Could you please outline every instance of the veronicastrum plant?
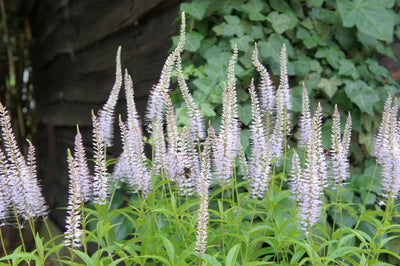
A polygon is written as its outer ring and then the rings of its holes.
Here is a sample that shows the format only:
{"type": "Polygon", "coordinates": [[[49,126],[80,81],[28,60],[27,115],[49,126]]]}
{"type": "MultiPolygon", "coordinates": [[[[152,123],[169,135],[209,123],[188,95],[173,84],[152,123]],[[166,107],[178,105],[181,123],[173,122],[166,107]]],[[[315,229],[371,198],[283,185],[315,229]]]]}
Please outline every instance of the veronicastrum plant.
{"type": "MultiPolygon", "coordinates": [[[[396,245],[400,230],[398,223],[396,199],[400,189],[398,157],[399,132],[397,114],[397,100],[392,107],[392,98],[388,98],[375,144],[375,156],[382,170],[382,185],[379,191],[383,204],[371,207],[365,202],[348,200],[349,191],[354,192],[348,183],[350,175],[348,158],[352,131],[351,113],[345,120],[336,105],[332,114],[331,143],[329,150],[324,150],[322,135],[324,103],[318,103],[312,111],[306,85],[302,87],[302,105],[298,128],[300,140],[294,149],[289,147],[288,137],[293,135],[293,95],[288,80],[287,46],[281,46],[279,83],[274,87],[268,69],[259,61],[260,46],[256,44],[252,52],[252,63],[256,68],[259,82],[257,88],[253,79],[249,82],[250,106],[250,155],[246,155],[240,139],[238,97],[235,71],[240,50],[235,46],[229,60],[225,88],[222,95],[221,122],[217,128],[207,127],[201,114],[201,104],[192,97],[184,75],[181,58],[185,42],[185,17],[183,13],[180,38],[177,46],[167,57],[159,79],[150,96],[146,117],[146,127],[150,138],[144,137],[134,100],[133,82],[127,71],[123,74],[120,61],[122,49],[118,49],[116,61],[116,80],[106,104],[97,114],[92,113],[93,129],[93,160],[88,162],[78,126],[73,150],[66,153],[69,170],[69,193],[64,241],[60,243],[57,237],[46,240],[34,232],[34,218],[47,214],[35,176],[34,153],[32,144],[26,159],[21,155],[15,142],[6,110],[0,105],[0,124],[6,153],[1,152],[1,193],[21,193],[8,198],[0,194],[5,206],[0,218],[4,222],[15,224],[21,229],[28,220],[35,238],[35,249],[31,251],[22,246],[1,258],[2,262],[16,264],[23,262],[42,264],[50,260],[68,265],[267,265],[358,265],[399,263],[400,259],[396,245]],[[126,120],[118,117],[123,148],[116,161],[106,157],[106,150],[114,141],[115,106],[123,84],[127,106],[126,120]],[[180,92],[188,110],[188,127],[180,127],[171,96],[171,77],[175,68],[180,92]],[[146,156],[144,147],[149,144],[152,148],[151,158],[146,156]],[[93,164],[94,174],[90,172],[89,162],[93,164]],[[355,221],[349,226],[348,219],[355,221]]],[[[371,182],[367,194],[373,193],[375,184],[371,182]]],[[[375,173],[370,179],[377,180],[375,173]]]]}

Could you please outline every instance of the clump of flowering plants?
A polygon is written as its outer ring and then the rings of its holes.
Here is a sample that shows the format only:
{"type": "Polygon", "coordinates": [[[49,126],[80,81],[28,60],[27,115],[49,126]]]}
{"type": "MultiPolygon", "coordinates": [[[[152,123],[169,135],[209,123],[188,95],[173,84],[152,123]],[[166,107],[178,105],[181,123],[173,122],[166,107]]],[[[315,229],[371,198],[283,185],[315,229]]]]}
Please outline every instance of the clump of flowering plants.
{"type": "MultiPolygon", "coordinates": [[[[320,102],[313,111],[307,90],[303,86],[302,107],[298,123],[294,120],[285,46],[281,50],[281,71],[279,84],[275,87],[267,68],[258,60],[258,46],[253,47],[252,60],[257,74],[249,84],[251,106],[250,147],[246,152],[242,146],[238,112],[235,73],[239,51],[234,47],[229,63],[226,86],[222,93],[221,123],[219,128],[208,127],[201,113],[200,105],[192,95],[185,79],[181,56],[185,43],[185,18],[183,13],[180,41],[167,58],[158,82],[151,93],[145,119],[148,137],[143,133],[141,119],[135,107],[133,81],[127,70],[123,73],[120,60],[122,51],[118,49],[116,63],[116,80],[108,100],[98,113],[92,113],[93,128],[92,141],[93,159],[89,161],[78,126],[74,146],[67,153],[69,172],[69,190],[65,233],[61,242],[59,237],[45,239],[33,230],[37,248],[31,251],[19,248],[9,254],[3,245],[4,255],[1,262],[17,264],[23,261],[44,264],[50,260],[68,265],[264,265],[370,265],[400,262],[396,242],[399,232],[396,199],[399,193],[399,122],[397,118],[397,103],[389,97],[384,109],[383,119],[376,138],[375,156],[382,172],[381,187],[377,189],[372,186],[379,176],[378,170],[371,177],[371,189],[367,191],[366,200],[378,190],[385,207],[365,202],[352,202],[350,195],[358,193],[349,181],[352,177],[348,155],[351,141],[351,114],[347,114],[347,119],[341,119],[340,108],[336,106],[332,114],[324,113],[320,102]],[[171,94],[171,79],[174,75],[188,111],[186,125],[179,125],[171,94]],[[123,149],[117,159],[107,158],[106,150],[115,138],[112,129],[118,119],[123,149]],[[123,85],[127,108],[125,120],[113,111],[123,85]],[[330,138],[330,147],[324,146],[323,120],[331,119],[332,125],[326,138],[330,138]],[[145,154],[145,145],[153,147],[151,157],[145,154]],[[298,146],[293,140],[298,135],[298,146]]],[[[0,121],[4,151],[0,148],[0,198],[4,204],[0,206],[0,221],[20,226],[47,212],[36,178],[34,148],[31,144],[26,158],[19,151],[13,135],[7,112],[0,104],[0,121]]]]}

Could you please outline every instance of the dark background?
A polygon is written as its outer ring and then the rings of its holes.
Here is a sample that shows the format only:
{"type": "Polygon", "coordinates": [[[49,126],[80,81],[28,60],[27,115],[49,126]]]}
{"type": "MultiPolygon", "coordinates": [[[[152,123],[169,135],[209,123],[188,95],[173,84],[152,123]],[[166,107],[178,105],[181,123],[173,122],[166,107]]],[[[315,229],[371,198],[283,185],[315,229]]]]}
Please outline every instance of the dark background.
{"type": "MultiPolygon", "coordinates": [[[[30,87],[35,105],[24,114],[30,118],[30,126],[21,133],[22,115],[18,113],[24,103],[14,104],[10,99],[9,104],[17,134],[22,142],[27,134],[37,148],[39,173],[43,188],[43,191],[50,208],[50,217],[61,229],[64,225],[65,211],[59,208],[67,206],[67,177],[66,152],[68,148],[72,148],[77,124],[79,124],[90,158],[91,128],[91,110],[97,111],[107,99],[115,78],[115,57],[118,46],[122,45],[122,67],[127,68],[134,81],[136,102],[139,113],[143,114],[147,100],[147,95],[153,84],[157,82],[164,61],[172,44],[172,36],[178,34],[179,1],[163,0],[65,0],[61,1],[47,0],[10,0],[4,2],[6,11],[9,31],[17,27],[15,35],[22,35],[25,41],[23,66],[19,69],[17,78],[22,79],[21,69],[30,69],[30,87]]],[[[108,150],[109,155],[116,157],[120,151],[120,146],[117,142],[114,148],[108,150]]],[[[117,112],[124,113],[124,96],[122,92],[117,112]]],[[[19,92],[24,82],[15,85],[16,94],[15,98],[19,101],[19,92]]],[[[21,64],[21,57],[14,56],[14,61],[21,64]]],[[[3,63],[4,78],[7,72],[3,63]]],[[[17,51],[19,47],[12,47],[13,52],[17,51]]],[[[11,41],[13,32],[9,32],[11,41]]],[[[2,102],[7,101],[4,96],[2,102]]]]}

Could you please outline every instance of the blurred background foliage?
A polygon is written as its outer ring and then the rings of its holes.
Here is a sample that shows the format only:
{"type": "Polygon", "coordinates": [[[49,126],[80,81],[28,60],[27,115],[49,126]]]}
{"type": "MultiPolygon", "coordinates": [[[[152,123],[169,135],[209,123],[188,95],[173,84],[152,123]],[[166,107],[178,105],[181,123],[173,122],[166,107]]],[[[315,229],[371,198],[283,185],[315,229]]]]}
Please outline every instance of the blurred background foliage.
{"type": "Polygon", "coordinates": [[[32,34],[28,18],[14,12],[9,12],[5,5],[4,0],[0,0],[1,17],[0,26],[0,30],[2,37],[2,41],[0,44],[0,99],[3,105],[5,105],[11,114],[15,133],[19,143],[24,146],[27,138],[32,139],[35,132],[34,122],[35,116],[35,102],[33,96],[31,57],[32,34]]]}
{"type": "MultiPolygon", "coordinates": [[[[400,37],[400,29],[399,0],[283,0],[223,0],[219,1],[203,0],[195,0],[181,4],[180,9],[188,14],[188,38],[183,61],[186,76],[203,113],[218,128],[221,106],[221,92],[226,80],[226,69],[233,48],[236,44],[239,50],[239,65],[236,72],[238,80],[239,115],[242,123],[242,142],[245,148],[249,147],[248,134],[248,127],[251,121],[251,110],[247,91],[251,78],[257,78],[257,74],[252,64],[251,57],[255,42],[258,46],[261,61],[267,68],[273,77],[275,86],[279,85],[279,58],[282,45],[286,44],[289,64],[288,69],[293,96],[294,123],[301,109],[301,91],[303,82],[308,89],[314,109],[317,102],[321,102],[324,109],[324,141],[325,149],[329,147],[331,123],[330,115],[336,103],[343,114],[350,112],[353,119],[353,139],[351,162],[357,173],[361,173],[360,165],[368,167],[372,161],[367,158],[372,152],[374,136],[380,121],[383,104],[388,94],[395,96],[399,93],[398,83],[391,76],[388,70],[379,64],[379,58],[388,57],[396,60],[391,43],[400,37]]],[[[186,112],[177,90],[173,95],[181,114],[186,112]]],[[[292,140],[297,140],[296,128],[292,140]]],[[[183,115],[180,122],[186,123],[183,115]]]]}

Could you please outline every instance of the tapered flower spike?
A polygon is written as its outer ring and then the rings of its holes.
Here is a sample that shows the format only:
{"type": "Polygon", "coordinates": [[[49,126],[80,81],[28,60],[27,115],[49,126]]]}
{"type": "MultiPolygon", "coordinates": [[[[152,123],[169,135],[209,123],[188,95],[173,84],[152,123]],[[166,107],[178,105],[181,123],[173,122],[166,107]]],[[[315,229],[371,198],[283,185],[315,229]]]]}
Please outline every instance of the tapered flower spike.
{"type": "Polygon", "coordinates": [[[181,145],[178,150],[182,154],[184,170],[184,175],[183,190],[182,192],[186,195],[192,194],[194,189],[198,186],[200,175],[200,160],[197,148],[197,143],[193,142],[192,135],[186,128],[182,128],[182,129],[179,135],[181,145]]]}
{"type": "Polygon", "coordinates": [[[287,110],[291,110],[292,105],[291,103],[291,99],[289,83],[288,79],[287,66],[286,46],[284,43],[281,50],[280,63],[280,84],[279,86],[282,91],[283,102],[285,107],[287,110]]]}
{"type": "Polygon", "coordinates": [[[128,114],[127,115],[127,124],[126,135],[127,139],[123,145],[130,145],[124,149],[128,158],[131,158],[128,163],[129,165],[129,175],[131,175],[133,179],[133,184],[137,186],[138,190],[142,192],[144,196],[151,191],[151,177],[149,172],[146,166],[146,157],[144,153],[144,149],[143,134],[141,128],[138,114],[136,108],[134,100],[134,96],[133,83],[130,75],[126,71],[125,76],[125,90],[127,105],[128,114]]]}
{"type": "Polygon", "coordinates": [[[348,113],[343,135],[343,147],[345,151],[346,157],[348,157],[349,156],[351,139],[352,127],[352,118],[350,113],[348,113]]]}
{"type": "Polygon", "coordinates": [[[300,163],[299,157],[296,151],[293,153],[292,162],[292,170],[290,174],[291,177],[290,182],[290,186],[292,193],[295,197],[296,200],[299,201],[301,200],[302,186],[303,185],[302,180],[302,169],[300,163]]]}
{"type": "Polygon", "coordinates": [[[238,123],[237,102],[235,80],[235,64],[237,59],[238,53],[237,47],[235,47],[233,54],[228,67],[228,78],[227,87],[224,91],[223,96],[221,125],[214,153],[214,161],[216,176],[218,181],[226,182],[231,177],[233,170],[234,160],[237,154],[239,147],[239,135],[240,133],[238,123]]]}
{"type": "Polygon", "coordinates": [[[290,134],[291,126],[291,110],[292,106],[291,101],[291,96],[288,79],[287,72],[286,46],[284,44],[282,47],[280,61],[280,68],[281,72],[280,77],[280,84],[276,93],[276,119],[275,124],[271,138],[271,155],[273,159],[277,159],[281,158],[283,154],[286,137],[290,134]]]}
{"type": "Polygon", "coordinates": [[[259,84],[259,89],[261,98],[260,103],[261,101],[261,110],[263,110],[262,116],[263,115],[267,112],[271,114],[273,114],[275,106],[275,95],[274,88],[270,75],[265,66],[263,66],[259,60],[259,58],[257,44],[255,44],[254,47],[252,58],[253,65],[257,68],[256,69],[260,76],[261,80],[259,84]]]}
{"type": "Polygon", "coordinates": [[[82,136],[79,130],[79,126],[77,126],[77,133],[75,137],[74,150],[74,163],[76,171],[77,178],[79,182],[78,183],[81,187],[82,197],[83,201],[89,201],[92,197],[92,181],[89,174],[89,169],[85,149],[83,143],[82,136]]]}
{"type": "Polygon", "coordinates": [[[243,179],[248,180],[250,179],[250,172],[248,162],[246,158],[246,155],[242,145],[240,145],[239,152],[239,165],[241,172],[243,176],[243,179]]]}
{"type": "Polygon", "coordinates": [[[105,143],[108,147],[112,146],[113,135],[114,119],[115,113],[114,115],[114,110],[117,103],[119,92],[121,88],[122,82],[121,57],[121,47],[119,47],[117,51],[116,60],[116,77],[115,82],[111,90],[111,92],[107,101],[99,112],[98,114],[99,126],[99,133],[100,141],[105,143]]]}
{"type": "Polygon", "coordinates": [[[323,205],[323,191],[327,183],[327,176],[326,161],[322,144],[321,134],[322,114],[322,109],[319,103],[317,109],[312,120],[312,134],[306,148],[306,160],[304,170],[299,165],[299,161],[296,154],[294,154],[292,170],[292,179],[291,186],[298,202],[300,217],[300,224],[308,235],[310,229],[319,219],[321,213],[321,209],[323,205]]]}
{"type": "Polygon", "coordinates": [[[178,128],[176,124],[176,116],[173,108],[171,99],[168,93],[165,93],[166,117],[166,122],[168,141],[168,145],[167,154],[168,158],[165,163],[166,163],[166,169],[168,170],[169,176],[171,180],[177,182],[180,187],[182,186],[184,171],[183,159],[182,154],[179,150],[183,143],[179,139],[178,128]]]}
{"type": "Polygon", "coordinates": [[[7,224],[7,220],[10,218],[12,207],[12,202],[10,196],[12,193],[10,186],[8,182],[9,180],[8,173],[9,171],[7,165],[7,160],[1,148],[0,149],[0,202],[3,204],[0,204],[0,226],[7,224]]]}
{"type": "Polygon", "coordinates": [[[205,135],[203,118],[202,118],[199,110],[191,94],[190,93],[183,75],[181,60],[181,58],[178,54],[177,61],[178,81],[181,91],[183,97],[185,102],[188,109],[188,113],[190,125],[191,132],[194,138],[198,140],[204,139],[205,135]]]}
{"type": "Polygon", "coordinates": [[[375,141],[374,147],[373,156],[377,157],[378,161],[383,157],[383,154],[385,154],[389,151],[387,150],[388,146],[387,139],[388,133],[388,122],[390,117],[391,111],[391,107],[392,99],[389,95],[385,103],[381,121],[375,141]]]}
{"type": "Polygon", "coordinates": [[[252,122],[250,126],[251,132],[251,148],[250,171],[250,176],[251,182],[250,184],[252,189],[251,193],[254,198],[263,198],[269,182],[270,178],[270,165],[271,161],[270,150],[270,144],[267,140],[260,110],[258,98],[256,94],[254,86],[253,81],[251,81],[249,91],[251,99],[252,109],[252,122]]]}
{"type": "Polygon", "coordinates": [[[74,248],[78,248],[82,245],[81,241],[82,235],[82,217],[81,212],[79,209],[81,206],[81,193],[82,193],[79,179],[76,167],[75,169],[74,159],[71,154],[70,150],[68,150],[68,155],[69,181],[69,192],[66,223],[65,241],[65,245],[70,246],[74,248]]]}
{"type": "Polygon", "coordinates": [[[99,123],[96,115],[92,112],[93,136],[94,160],[94,169],[93,188],[94,202],[100,204],[106,204],[107,197],[108,191],[108,183],[106,163],[104,142],[101,141],[99,133],[99,123]]]}
{"type": "Polygon", "coordinates": [[[186,13],[182,12],[181,17],[181,23],[180,38],[177,47],[170,53],[165,62],[161,72],[160,78],[157,84],[153,89],[149,97],[149,100],[145,117],[148,124],[148,130],[150,134],[154,127],[153,123],[159,123],[162,119],[164,108],[164,100],[165,91],[168,91],[170,84],[170,80],[172,69],[177,57],[183,50],[185,43],[186,39],[185,30],[186,22],[185,18],[185,14],[186,13]]]}
{"type": "Polygon", "coordinates": [[[208,195],[209,185],[208,181],[210,178],[210,137],[207,137],[204,145],[204,149],[202,153],[201,162],[201,168],[200,179],[198,188],[198,192],[200,197],[200,203],[198,215],[197,227],[196,250],[198,251],[199,257],[206,253],[207,243],[207,237],[208,219],[209,215],[208,210],[208,195]]]}
{"type": "Polygon", "coordinates": [[[299,147],[300,147],[304,148],[307,144],[311,136],[312,132],[312,123],[311,114],[310,110],[308,92],[303,82],[302,103],[302,109],[299,124],[300,135],[299,142],[299,147]]]}
{"type": "Polygon", "coordinates": [[[350,174],[349,171],[349,163],[347,158],[348,152],[348,146],[344,138],[348,138],[346,140],[350,137],[350,130],[351,125],[349,125],[351,120],[347,120],[346,126],[347,130],[346,136],[342,137],[340,127],[340,115],[336,104],[334,110],[332,122],[332,131],[331,140],[332,138],[331,158],[333,175],[335,183],[340,185],[344,183],[348,179],[350,174]]]}
{"type": "MultiPolygon", "coordinates": [[[[6,162],[7,174],[7,183],[10,189],[10,197],[15,207],[17,214],[21,215],[24,219],[28,219],[41,216],[47,214],[47,208],[36,176],[34,176],[35,172],[36,172],[31,164],[29,167],[19,149],[13,132],[11,126],[10,118],[5,107],[0,102],[0,121],[3,141],[7,158],[6,162]]],[[[32,165],[34,161],[32,153],[34,153],[32,145],[29,161],[32,165]]]]}
{"type": "Polygon", "coordinates": [[[378,132],[375,149],[380,149],[375,151],[378,162],[381,166],[382,177],[381,182],[383,189],[382,196],[387,198],[389,201],[393,201],[399,196],[400,186],[400,138],[399,131],[400,133],[399,123],[397,117],[398,109],[397,98],[393,99],[395,100],[392,108],[390,95],[385,105],[382,122],[378,132]]]}

